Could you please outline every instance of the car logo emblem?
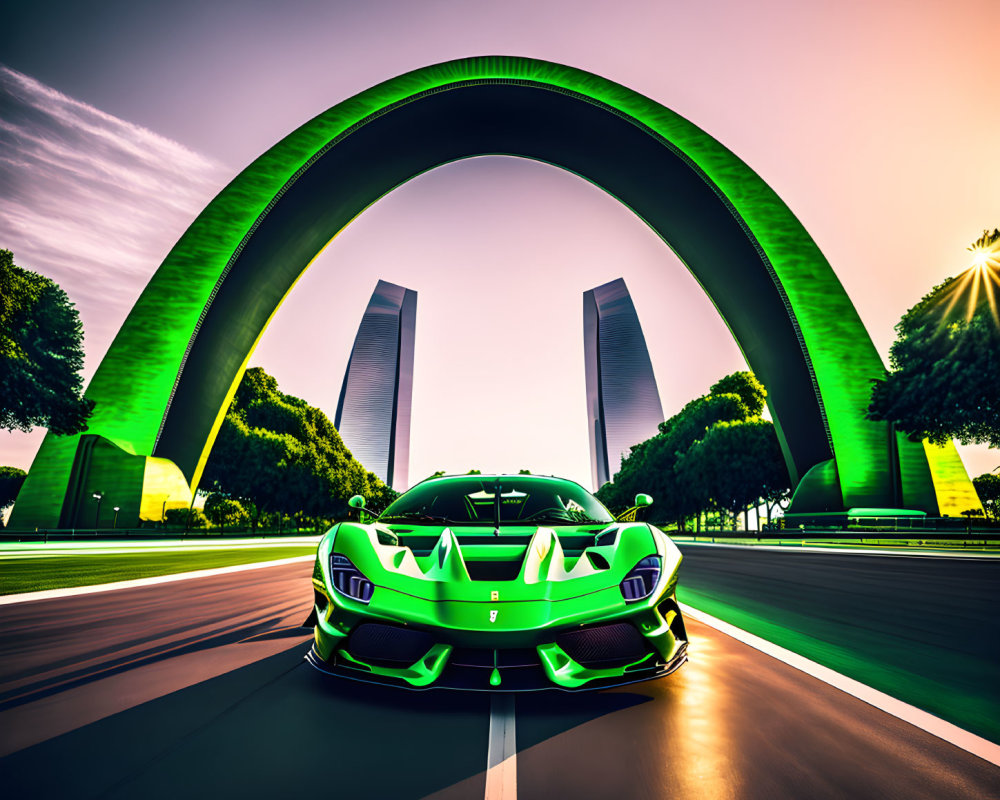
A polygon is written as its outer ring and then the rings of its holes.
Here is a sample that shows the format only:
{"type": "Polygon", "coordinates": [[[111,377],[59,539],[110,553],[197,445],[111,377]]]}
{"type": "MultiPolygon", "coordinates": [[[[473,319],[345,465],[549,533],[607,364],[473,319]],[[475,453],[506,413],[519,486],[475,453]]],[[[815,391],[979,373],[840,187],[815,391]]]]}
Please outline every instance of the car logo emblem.
{"type": "Polygon", "coordinates": [[[491,592],[491,601],[498,601],[499,599],[499,592],[495,590],[491,592]]]}
{"type": "Polygon", "coordinates": [[[498,609],[491,609],[490,612],[490,622],[493,623],[496,621],[498,613],[498,609]]]}

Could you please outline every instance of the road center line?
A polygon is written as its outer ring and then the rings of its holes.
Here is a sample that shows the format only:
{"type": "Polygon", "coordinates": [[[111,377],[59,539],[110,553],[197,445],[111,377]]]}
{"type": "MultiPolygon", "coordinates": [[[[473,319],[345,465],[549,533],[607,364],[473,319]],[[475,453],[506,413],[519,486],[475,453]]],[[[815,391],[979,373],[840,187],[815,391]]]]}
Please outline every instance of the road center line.
{"type": "Polygon", "coordinates": [[[711,627],[860,700],[995,765],[1000,766],[1000,746],[933,715],[768,641],[764,639],[685,604],[680,604],[683,614],[711,627]]]}
{"type": "Polygon", "coordinates": [[[516,800],[517,792],[515,714],[515,698],[513,693],[492,693],[490,704],[489,738],[485,796],[485,800],[516,800]]]}

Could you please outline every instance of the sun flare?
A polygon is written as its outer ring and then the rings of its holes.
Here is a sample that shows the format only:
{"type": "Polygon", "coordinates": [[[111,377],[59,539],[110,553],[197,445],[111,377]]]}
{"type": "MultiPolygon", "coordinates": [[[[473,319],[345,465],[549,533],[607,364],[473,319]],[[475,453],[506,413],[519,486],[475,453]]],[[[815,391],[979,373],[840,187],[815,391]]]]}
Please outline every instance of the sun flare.
{"type": "Polygon", "coordinates": [[[998,312],[998,296],[1000,296],[1000,230],[995,230],[991,233],[985,230],[981,237],[968,248],[972,255],[971,264],[964,273],[959,276],[950,293],[944,319],[949,319],[951,310],[963,300],[965,301],[965,322],[971,321],[980,307],[981,299],[985,299],[995,323],[1000,327],[1000,312],[998,312]]]}

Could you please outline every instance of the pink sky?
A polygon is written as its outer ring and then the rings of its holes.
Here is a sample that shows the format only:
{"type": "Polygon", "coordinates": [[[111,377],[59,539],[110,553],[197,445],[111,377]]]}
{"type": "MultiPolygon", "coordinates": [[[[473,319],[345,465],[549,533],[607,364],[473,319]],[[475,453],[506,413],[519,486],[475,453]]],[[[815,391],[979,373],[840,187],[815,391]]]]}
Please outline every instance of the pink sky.
{"type": "MultiPolygon", "coordinates": [[[[78,302],[87,332],[89,375],[142,284],[203,203],[247,162],[299,123],[378,80],[430,63],[473,54],[510,53],[568,63],[628,85],[686,116],[735,151],[781,195],[823,249],[885,357],[899,317],[933,285],[967,266],[966,247],[986,228],[1000,224],[1000,109],[993,99],[998,69],[989,55],[1000,31],[993,3],[705,3],[573,2],[316,4],[301,0],[281,6],[177,3],[119,19],[32,18],[26,9],[4,62],[86,105],[73,106],[78,117],[114,133],[101,149],[66,132],[40,139],[76,146],[73,170],[54,158],[43,182],[23,151],[39,152],[24,133],[47,123],[29,119],[17,137],[0,125],[0,185],[21,188],[17,218],[0,212],[0,247],[12,248],[20,263],[58,279],[78,302]],[[162,158],[134,174],[106,174],[137,135],[162,158]],[[65,257],[94,242],[130,243],[89,260],[65,257]],[[101,50],[101,59],[76,58],[77,39],[101,50]],[[87,187],[89,227],[71,221],[81,216],[80,186],[87,187]]],[[[589,184],[552,167],[496,157],[450,165],[413,181],[366,211],[321,257],[280,311],[252,361],[276,374],[283,389],[333,412],[354,332],[376,279],[384,278],[419,291],[410,474],[414,479],[438,469],[530,470],[589,480],[583,374],[581,292],[621,275],[632,290],[668,416],[724,373],[743,367],[738,351],[707,298],[665,246],[624,208],[589,184]],[[504,341],[497,369],[480,357],[484,341],[504,341]],[[495,374],[523,376],[516,384],[495,374]]],[[[0,434],[0,462],[28,466],[39,436],[0,434]]],[[[962,452],[973,476],[1000,464],[1000,453],[969,447],[962,452]]],[[[37,88],[38,102],[57,102],[37,88]]]]}

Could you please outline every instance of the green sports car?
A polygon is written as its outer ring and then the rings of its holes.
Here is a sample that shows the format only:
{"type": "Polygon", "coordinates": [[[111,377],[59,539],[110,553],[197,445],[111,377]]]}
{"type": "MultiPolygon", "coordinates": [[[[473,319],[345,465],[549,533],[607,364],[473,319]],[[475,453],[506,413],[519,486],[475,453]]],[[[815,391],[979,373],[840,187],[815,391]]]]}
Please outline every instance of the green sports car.
{"type": "Polygon", "coordinates": [[[312,581],[315,593],[314,644],[306,659],[315,667],[332,674],[413,689],[440,688],[493,691],[598,689],[668,675],[686,662],[687,636],[675,593],[680,552],[661,530],[635,519],[637,507],[651,503],[649,496],[638,495],[635,507],[615,520],[601,503],[578,484],[560,478],[525,475],[466,475],[429,478],[406,492],[374,519],[365,511],[362,497],[351,498],[360,521],[338,523],[320,540],[312,581]]]}

